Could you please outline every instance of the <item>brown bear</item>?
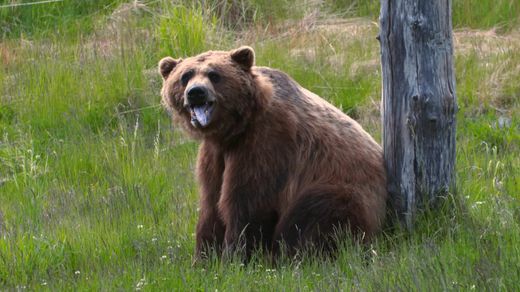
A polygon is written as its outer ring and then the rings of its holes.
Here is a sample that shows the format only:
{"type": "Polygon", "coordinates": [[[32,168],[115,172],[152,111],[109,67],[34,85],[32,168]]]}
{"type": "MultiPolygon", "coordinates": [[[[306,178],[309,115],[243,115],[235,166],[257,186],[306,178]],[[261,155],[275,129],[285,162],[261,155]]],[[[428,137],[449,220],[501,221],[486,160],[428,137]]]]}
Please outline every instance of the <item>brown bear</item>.
{"type": "Polygon", "coordinates": [[[302,87],[283,72],[271,68],[254,66],[254,50],[246,46],[230,51],[210,51],[185,59],[162,58],[158,66],[163,79],[162,102],[172,112],[174,120],[183,125],[189,134],[203,141],[199,149],[196,172],[200,186],[200,212],[196,232],[196,254],[199,258],[210,250],[245,251],[246,258],[254,250],[260,248],[276,255],[283,249],[292,255],[304,248],[310,247],[328,250],[335,247],[332,239],[338,230],[347,230],[362,241],[367,242],[380,230],[386,213],[386,178],[381,148],[357,122],[315,94],[302,87]]]}

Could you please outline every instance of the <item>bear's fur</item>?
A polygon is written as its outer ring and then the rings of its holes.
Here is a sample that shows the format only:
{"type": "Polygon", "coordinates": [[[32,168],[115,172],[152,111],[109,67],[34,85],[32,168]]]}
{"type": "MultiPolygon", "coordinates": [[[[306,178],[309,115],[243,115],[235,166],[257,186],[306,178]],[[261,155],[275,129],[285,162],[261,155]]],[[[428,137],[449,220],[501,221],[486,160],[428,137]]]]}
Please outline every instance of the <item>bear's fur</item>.
{"type": "Polygon", "coordinates": [[[381,148],[357,122],[315,94],[302,87],[283,72],[266,67],[254,67],[254,51],[247,46],[230,51],[210,51],[184,60],[167,57],[160,61],[159,70],[163,78],[162,101],[166,108],[173,112],[174,120],[184,125],[188,133],[202,141],[199,150],[196,172],[200,186],[200,211],[196,234],[196,255],[202,257],[209,249],[234,251],[245,250],[246,256],[257,247],[276,254],[285,246],[289,254],[293,254],[302,248],[312,246],[324,251],[335,247],[331,239],[337,230],[348,230],[358,239],[367,242],[380,230],[386,213],[386,179],[381,148]]]}

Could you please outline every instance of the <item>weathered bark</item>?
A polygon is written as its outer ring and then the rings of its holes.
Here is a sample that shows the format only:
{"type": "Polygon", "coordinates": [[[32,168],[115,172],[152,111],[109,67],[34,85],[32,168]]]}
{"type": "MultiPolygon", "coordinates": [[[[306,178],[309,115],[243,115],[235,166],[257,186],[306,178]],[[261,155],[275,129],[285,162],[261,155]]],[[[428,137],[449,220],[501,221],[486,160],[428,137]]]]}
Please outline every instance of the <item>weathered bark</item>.
{"type": "Polygon", "coordinates": [[[410,229],[416,209],[436,201],[440,194],[444,193],[454,184],[456,101],[453,62],[453,52],[451,10],[451,0],[381,0],[380,33],[383,85],[383,142],[385,162],[388,175],[388,187],[391,203],[400,218],[410,229]]]}

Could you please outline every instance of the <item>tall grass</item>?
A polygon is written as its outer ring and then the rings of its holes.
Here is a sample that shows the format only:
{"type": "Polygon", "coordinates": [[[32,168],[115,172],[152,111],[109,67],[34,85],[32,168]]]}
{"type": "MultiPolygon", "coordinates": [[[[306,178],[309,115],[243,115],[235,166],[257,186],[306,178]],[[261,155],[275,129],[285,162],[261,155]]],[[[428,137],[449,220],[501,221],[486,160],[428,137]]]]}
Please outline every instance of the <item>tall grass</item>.
{"type": "MultiPolygon", "coordinates": [[[[301,84],[324,97],[357,119],[376,137],[380,137],[379,113],[380,77],[378,62],[377,25],[360,19],[330,23],[319,17],[331,9],[309,1],[274,1],[272,5],[261,1],[210,1],[203,5],[166,1],[142,1],[142,5],[118,6],[118,1],[64,1],[61,5],[33,6],[0,11],[6,29],[0,42],[0,260],[0,289],[101,290],[412,290],[518,290],[520,271],[520,156],[520,125],[519,83],[520,46],[515,35],[457,34],[456,66],[459,103],[457,149],[457,191],[446,198],[440,209],[424,212],[412,234],[398,228],[381,235],[371,246],[360,246],[345,240],[336,259],[306,258],[301,261],[285,261],[274,268],[259,254],[251,264],[245,266],[237,260],[225,261],[213,258],[203,264],[192,266],[195,226],[197,218],[197,189],[193,174],[197,143],[186,138],[159,106],[160,78],[156,72],[157,60],[166,55],[182,57],[210,49],[229,49],[245,42],[256,49],[257,64],[275,67],[287,72],[301,84]],[[222,23],[235,18],[232,13],[243,13],[254,20],[237,25],[222,23]],[[70,27],[70,20],[78,16],[79,25],[70,27]],[[277,16],[275,4],[284,5],[277,16]]],[[[516,10],[503,27],[514,27],[516,10]]],[[[336,10],[351,3],[335,1],[336,10]]],[[[487,29],[487,23],[481,22],[474,25],[487,29]]]]}
{"type": "MultiPolygon", "coordinates": [[[[179,7],[199,7],[190,13],[211,12],[216,19],[205,19],[210,26],[217,19],[222,20],[224,25],[232,29],[240,29],[253,23],[272,23],[290,19],[298,19],[313,11],[319,11],[319,7],[344,17],[367,16],[375,20],[379,16],[380,0],[327,0],[323,1],[303,0],[296,1],[280,0],[273,1],[257,0],[241,0],[237,1],[221,0],[202,1],[198,2],[181,0],[177,1],[162,0],[158,1],[148,0],[136,1],[114,0],[94,0],[92,1],[64,1],[26,6],[18,6],[0,9],[0,34],[1,38],[34,37],[41,38],[58,34],[65,35],[69,38],[82,34],[94,31],[99,25],[110,13],[123,4],[132,5],[144,5],[159,9],[167,7],[164,16],[171,18],[179,7]]],[[[497,27],[501,30],[508,31],[520,23],[520,2],[512,0],[483,1],[469,0],[453,0],[453,19],[454,27],[485,28],[497,27]]],[[[28,3],[36,1],[26,0],[15,1],[1,0],[0,6],[15,3],[28,3]]],[[[184,16],[181,11],[180,20],[184,16]]]]}
{"type": "MultiPolygon", "coordinates": [[[[217,20],[215,16],[203,11],[204,6],[195,6],[191,7],[176,5],[166,5],[156,29],[156,33],[160,47],[159,52],[164,56],[171,54],[174,56],[191,56],[203,52],[207,43],[212,43],[211,37],[216,36],[217,20]]],[[[218,41],[215,37],[215,47],[218,47],[218,41]]]]}

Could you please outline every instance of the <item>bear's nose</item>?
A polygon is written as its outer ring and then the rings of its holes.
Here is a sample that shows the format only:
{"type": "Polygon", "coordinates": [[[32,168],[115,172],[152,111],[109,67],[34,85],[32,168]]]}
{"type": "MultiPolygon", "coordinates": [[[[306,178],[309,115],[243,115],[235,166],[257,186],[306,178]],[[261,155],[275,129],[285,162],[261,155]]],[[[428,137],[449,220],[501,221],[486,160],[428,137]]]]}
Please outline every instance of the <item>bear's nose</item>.
{"type": "Polygon", "coordinates": [[[199,105],[204,104],[207,100],[208,93],[206,88],[203,86],[194,86],[190,88],[189,88],[186,95],[187,95],[188,104],[191,105],[199,105]]]}

